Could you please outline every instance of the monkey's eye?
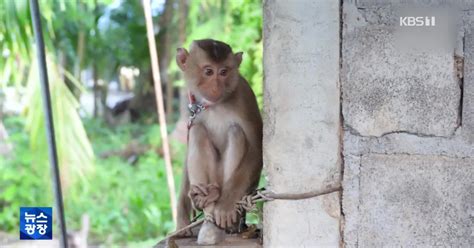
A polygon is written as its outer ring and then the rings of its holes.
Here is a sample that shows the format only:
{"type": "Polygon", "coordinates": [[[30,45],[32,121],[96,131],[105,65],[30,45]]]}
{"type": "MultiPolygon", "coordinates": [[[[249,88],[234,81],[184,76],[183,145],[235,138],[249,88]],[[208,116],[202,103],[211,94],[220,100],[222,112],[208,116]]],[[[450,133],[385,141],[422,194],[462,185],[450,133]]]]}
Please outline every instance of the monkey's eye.
{"type": "Polygon", "coordinates": [[[228,72],[228,70],[227,69],[223,69],[219,71],[219,74],[222,76],[226,76],[228,72]]]}
{"type": "Polygon", "coordinates": [[[206,68],[204,72],[206,76],[212,76],[214,73],[212,69],[208,68],[206,68]]]}

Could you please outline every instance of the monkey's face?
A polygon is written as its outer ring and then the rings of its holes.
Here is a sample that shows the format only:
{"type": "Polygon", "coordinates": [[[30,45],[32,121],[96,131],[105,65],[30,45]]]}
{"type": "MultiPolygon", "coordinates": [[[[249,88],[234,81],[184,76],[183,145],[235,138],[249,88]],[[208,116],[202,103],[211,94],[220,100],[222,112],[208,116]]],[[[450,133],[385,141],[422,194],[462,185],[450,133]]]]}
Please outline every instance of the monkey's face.
{"type": "Polygon", "coordinates": [[[209,103],[215,103],[224,99],[234,91],[239,81],[239,73],[238,69],[242,58],[242,53],[233,54],[229,47],[226,54],[218,54],[218,56],[209,53],[220,51],[217,49],[208,48],[212,51],[208,51],[201,48],[193,43],[190,53],[189,53],[183,48],[178,49],[177,62],[184,74],[184,77],[190,90],[196,95],[209,103]]]}
{"type": "Polygon", "coordinates": [[[233,54],[229,54],[229,58],[222,63],[214,63],[208,60],[198,61],[195,66],[196,66],[194,75],[199,75],[194,85],[190,86],[209,102],[214,103],[224,98],[235,90],[238,82],[238,69],[233,60],[233,54]]]}

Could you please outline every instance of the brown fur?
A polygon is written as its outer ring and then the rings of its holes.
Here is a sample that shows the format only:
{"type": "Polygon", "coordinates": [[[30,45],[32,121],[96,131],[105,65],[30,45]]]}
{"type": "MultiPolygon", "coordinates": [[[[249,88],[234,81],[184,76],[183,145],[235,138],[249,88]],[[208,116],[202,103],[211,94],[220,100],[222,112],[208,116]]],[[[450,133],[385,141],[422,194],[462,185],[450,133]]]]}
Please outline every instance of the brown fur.
{"type": "Polygon", "coordinates": [[[209,40],[201,40],[193,43],[189,52],[182,48],[178,49],[176,60],[183,73],[189,88],[199,101],[211,104],[209,108],[199,114],[194,121],[193,126],[190,130],[185,175],[178,205],[178,229],[183,227],[189,223],[191,200],[195,207],[202,208],[207,214],[212,214],[218,226],[222,228],[229,228],[235,225],[239,218],[234,204],[257,187],[262,167],[262,122],[255,96],[247,82],[240,74],[238,70],[242,57],[242,53],[234,54],[229,46],[221,42],[209,40]],[[210,76],[205,74],[206,70],[211,70],[215,72],[210,76]],[[222,75],[218,73],[224,69],[228,71],[222,75]]]}
{"type": "Polygon", "coordinates": [[[205,39],[201,40],[196,40],[195,42],[199,48],[200,47],[207,54],[209,59],[210,59],[214,62],[219,63],[225,60],[228,56],[228,55],[232,53],[232,50],[230,46],[222,42],[210,39],[205,39]]]}

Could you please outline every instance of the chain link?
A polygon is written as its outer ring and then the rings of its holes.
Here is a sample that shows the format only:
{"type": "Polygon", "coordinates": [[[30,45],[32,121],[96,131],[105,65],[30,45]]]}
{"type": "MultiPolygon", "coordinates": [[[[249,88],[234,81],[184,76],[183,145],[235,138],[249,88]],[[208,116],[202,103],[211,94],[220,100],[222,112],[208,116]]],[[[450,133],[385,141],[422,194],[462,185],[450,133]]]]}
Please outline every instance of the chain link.
{"type": "Polygon", "coordinates": [[[188,122],[188,128],[190,128],[192,126],[193,122],[197,115],[206,109],[206,108],[207,107],[200,103],[195,103],[191,104],[192,103],[188,104],[188,109],[190,113],[189,119],[188,122]]]}

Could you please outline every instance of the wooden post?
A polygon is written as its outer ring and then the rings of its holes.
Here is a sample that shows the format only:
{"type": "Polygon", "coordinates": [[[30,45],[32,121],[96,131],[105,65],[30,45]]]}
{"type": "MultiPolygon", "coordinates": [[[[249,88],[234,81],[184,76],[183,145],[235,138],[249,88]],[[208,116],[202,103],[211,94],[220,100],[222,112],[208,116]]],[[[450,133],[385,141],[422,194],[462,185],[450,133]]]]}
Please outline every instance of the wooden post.
{"type": "Polygon", "coordinates": [[[159,67],[158,57],[155,40],[153,24],[151,14],[150,0],[143,0],[144,15],[145,15],[147,34],[148,42],[149,46],[152,70],[157,108],[162,139],[162,143],[165,162],[167,179],[171,205],[173,221],[176,226],[177,212],[176,195],[174,179],[172,168],[169,146],[167,130],[165,113],[163,101],[163,95],[161,87],[161,83],[159,67]]]}

